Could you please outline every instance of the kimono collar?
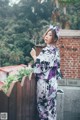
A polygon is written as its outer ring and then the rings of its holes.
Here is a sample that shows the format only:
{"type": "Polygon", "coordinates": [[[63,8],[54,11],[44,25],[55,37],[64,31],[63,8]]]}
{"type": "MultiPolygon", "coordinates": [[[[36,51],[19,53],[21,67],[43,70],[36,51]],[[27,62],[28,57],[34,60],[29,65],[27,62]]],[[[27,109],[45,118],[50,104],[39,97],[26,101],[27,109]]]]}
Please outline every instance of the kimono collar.
{"type": "Polygon", "coordinates": [[[47,45],[47,48],[52,49],[52,50],[56,48],[56,46],[54,45],[47,45]]]}

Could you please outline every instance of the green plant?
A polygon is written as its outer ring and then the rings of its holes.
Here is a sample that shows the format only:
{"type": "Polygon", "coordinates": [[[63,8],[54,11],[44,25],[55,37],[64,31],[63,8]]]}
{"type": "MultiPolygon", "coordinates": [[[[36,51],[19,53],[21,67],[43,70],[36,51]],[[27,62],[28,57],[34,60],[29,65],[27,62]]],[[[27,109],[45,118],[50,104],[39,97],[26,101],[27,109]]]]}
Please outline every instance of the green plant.
{"type": "Polygon", "coordinates": [[[24,76],[28,76],[29,78],[29,76],[33,71],[33,69],[31,68],[26,68],[28,69],[24,68],[22,69],[20,69],[17,74],[13,75],[9,75],[5,81],[3,87],[2,88],[5,93],[7,93],[8,90],[12,82],[16,82],[17,81],[21,82],[21,81],[24,76]]]}
{"type": "Polygon", "coordinates": [[[33,70],[32,68],[28,68],[28,69],[25,68],[20,70],[19,71],[17,75],[17,76],[18,81],[22,82],[21,81],[24,75],[25,76],[29,76],[31,72],[32,74],[33,70]]]}
{"type": "Polygon", "coordinates": [[[9,75],[5,81],[3,87],[2,88],[5,93],[7,93],[8,89],[9,89],[10,85],[13,81],[17,81],[17,76],[13,75],[9,75]]]}

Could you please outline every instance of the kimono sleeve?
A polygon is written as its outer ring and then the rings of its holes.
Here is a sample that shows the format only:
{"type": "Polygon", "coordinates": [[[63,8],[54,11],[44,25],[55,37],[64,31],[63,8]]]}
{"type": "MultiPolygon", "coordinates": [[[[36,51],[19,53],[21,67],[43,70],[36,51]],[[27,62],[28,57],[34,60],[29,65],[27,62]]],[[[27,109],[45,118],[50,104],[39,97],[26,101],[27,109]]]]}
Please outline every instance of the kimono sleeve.
{"type": "Polygon", "coordinates": [[[56,76],[57,80],[61,80],[62,78],[62,76],[60,68],[60,54],[59,49],[57,49],[56,54],[57,65],[57,69],[56,76]]]}
{"type": "Polygon", "coordinates": [[[42,50],[39,55],[38,55],[34,64],[33,63],[33,67],[34,73],[39,74],[44,74],[48,71],[50,63],[50,62],[49,58],[47,54],[47,50],[42,49],[42,50]]]}
{"type": "Polygon", "coordinates": [[[39,74],[43,73],[42,72],[41,68],[40,59],[37,58],[35,62],[32,67],[33,67],[34,73],[39,74]]]}

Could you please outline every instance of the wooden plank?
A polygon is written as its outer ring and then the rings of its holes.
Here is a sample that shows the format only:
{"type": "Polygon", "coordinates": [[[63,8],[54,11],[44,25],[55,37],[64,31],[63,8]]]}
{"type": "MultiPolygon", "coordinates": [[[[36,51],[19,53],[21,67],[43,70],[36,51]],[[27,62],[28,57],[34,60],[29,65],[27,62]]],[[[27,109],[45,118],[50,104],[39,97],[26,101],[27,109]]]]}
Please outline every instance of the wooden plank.
{"type": "Polygon", "coordinates": [[[26,120],[26,113],[27,115],[26,110],[27,104],[26,91],[26,79],[28,79],[24,76],[21,83],[22,89],[22,107],[21,105],[22,111],[21,109],[22,114],[21,118],[22,120],[26,120]]]}
{"type": "Polygon", "coordinates": [[[25,89],[26,93],[26,102],[27,100],[26,105],[26,119],[24,120],[30,120],[30,115],[31,117],[30,110],[30,91],[31,87],[30,86],[30,81],[28,77],[26,80],[26,91],[25,89]]]}
{"type": "Polygon", "coordinates": [[[6,116],[3,117],[5,118],[6,117],[8,120],[8,96],[2,91],[0,91],[0,114],[3,114],[3,112],[6,116]]]}
{"type": "Polygon", "coordinates": [[[30,115],[30,120],[36,120],[37,115],[36,110],[36,83],[35,76],[36,75],[32,74],[30,84],[30,89],[31,87],[30,92],[30,114],[31,116],[30,115]]]}
{"type": "Polygon", "coordinates": [[[17,86],[17,109],[16,118],[17,120],[21,120],[21,116],[22,114],[21,109],[22,97],[22,88],[20,83],[18,81],[17,86]]]}
{"type": "Polygon", "coordinates": [[[17,98],[17,82],[15,82],[11,84],[10,89],[8,92],[9,100],[9,120],[16,120],[17,106],[16,108],[17,98]],[[10,92],[10,90],[11,90],[11,91],[10,92]]]}

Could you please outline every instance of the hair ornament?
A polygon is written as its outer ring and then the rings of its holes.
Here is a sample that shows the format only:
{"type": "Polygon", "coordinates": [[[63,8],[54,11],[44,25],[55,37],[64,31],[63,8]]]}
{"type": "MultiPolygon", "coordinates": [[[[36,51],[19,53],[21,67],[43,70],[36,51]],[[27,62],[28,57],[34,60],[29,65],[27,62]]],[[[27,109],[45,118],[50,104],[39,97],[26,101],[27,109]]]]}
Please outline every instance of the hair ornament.
{"type": "Polygon", "coordinates": [[[59,26],[55,26],[51,25],[50,24],[49,29],[55,30],[56,34],[59,40],[60,33],[60,29],[59,26]]]}

